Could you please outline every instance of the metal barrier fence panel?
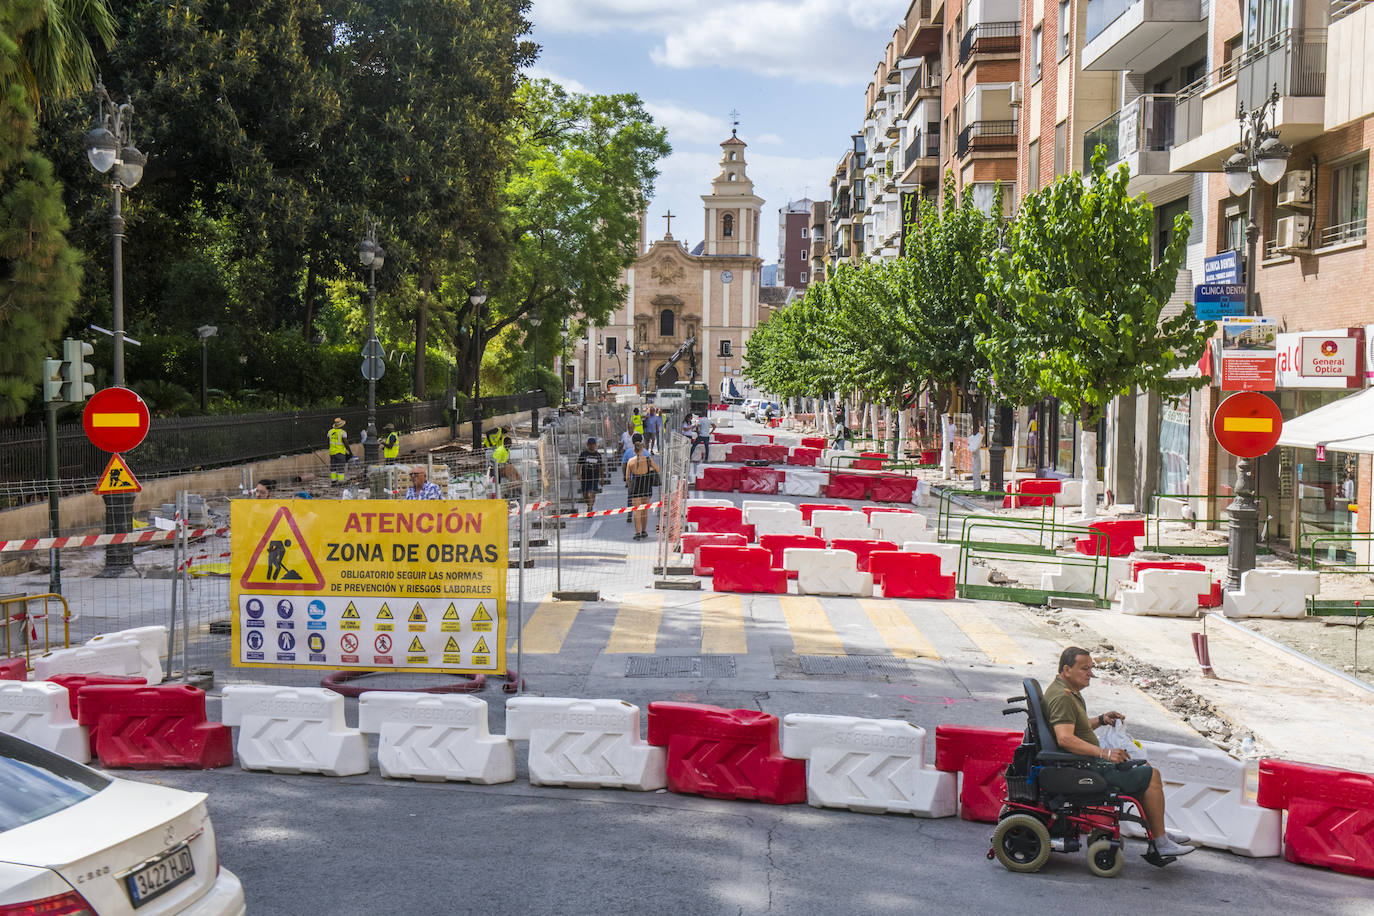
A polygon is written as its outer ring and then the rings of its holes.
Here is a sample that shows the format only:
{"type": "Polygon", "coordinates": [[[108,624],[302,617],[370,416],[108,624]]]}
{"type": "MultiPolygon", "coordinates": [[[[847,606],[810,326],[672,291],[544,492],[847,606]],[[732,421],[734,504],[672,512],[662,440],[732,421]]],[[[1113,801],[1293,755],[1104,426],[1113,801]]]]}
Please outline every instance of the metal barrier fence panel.
{"type": "Polygon", "coordinates": [[[1013,601],[1024,604],[1047,604],[1051,595],[1089,599],[1100,607],[1110,606],[1109,558],[1105,554],[1089,555],[1056,551],[1056,546],[1083,536],[1089,530],[1082,526],[1064,525],[1031,519],[1020,519],[997,516],[971,516],[962,518],[959,537],[960,548],[957,587],[961,597],[1013,601]],[[975,561],[991,567],[995,561],[997,569],[1016,582],[1018,575],[1037,575],[1051,571],[1077,570],[1079,580],[1086,576],[1091,587],[1087,589],[1029,587],[1012,584],[970,584],[966,572],[975,561]]]}
{"type": "MultiPolygon", "coordinates": [[[[1224,555],[1227,551],[1226,543],[1213,544],[1181,543],[1166,541],[1166,536],[1195,532],[1200,525],[1204,530],[1214,530],[1230,522],[1227,507],[1234,496],[1218,493],[1184,494],[1154,493],[1150,498],[1146,515],[1146,529],[1143,549],[1178,555],[1224,555]]],[[[1260,510],[1261,540],[1267,540],[1267,520],[1270,516],[1268,496],[1255,496],[1260,510]]],[[[1267,552],[1267,548],[1261,547],[1261,552],[1267,552]]]]}

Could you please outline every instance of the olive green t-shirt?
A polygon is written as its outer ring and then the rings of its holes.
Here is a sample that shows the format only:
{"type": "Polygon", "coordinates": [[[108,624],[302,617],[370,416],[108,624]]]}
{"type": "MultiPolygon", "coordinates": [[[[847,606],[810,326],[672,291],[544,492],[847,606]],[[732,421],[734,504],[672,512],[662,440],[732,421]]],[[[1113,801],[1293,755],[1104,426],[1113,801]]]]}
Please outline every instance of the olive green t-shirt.
{"type": "Polygon", "coordinates": [[[1085,702],[1080,694],[1070,691],[1061,678],[1056,677],[1052,683],[1043,693],[1043,705],[1046,718],[1052,728],[1059,724],[1073,724],[1074,736],[1094,746],[1101,746],[1093,730],[1093,721],[1087,714],[1085,702]]]}

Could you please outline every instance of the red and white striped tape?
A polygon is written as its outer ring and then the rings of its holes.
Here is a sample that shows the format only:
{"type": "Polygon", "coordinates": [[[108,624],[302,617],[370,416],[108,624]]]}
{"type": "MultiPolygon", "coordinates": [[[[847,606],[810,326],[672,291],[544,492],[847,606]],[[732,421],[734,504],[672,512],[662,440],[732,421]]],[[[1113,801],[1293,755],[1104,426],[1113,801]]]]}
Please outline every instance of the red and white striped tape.
{"type": "MultiPolygon", "coordinates": [[[[173,530],[148,530],[135,532],[79,536],[21,539],[0,541],[0,552],[42,550],[57,548],[95,547],[124,544],[140,544],[171,540],[179,536],[179,531],[173,530]]],[[[190,529],[186,532],[188,538],[194,539],[211,536],[223,536],[228,534],[229,527],[215,528],[190,529]]]]}
{"type": "Polygon", "coordinates": [[[588,518],[610,516],[624,514],[634,511],[639,508],[650,509],[662,508],[663,503],[659,501],[649,503],[639,507],[625,507],[581,513],[573,513],[547,516],[552,519],[588,518]]]}

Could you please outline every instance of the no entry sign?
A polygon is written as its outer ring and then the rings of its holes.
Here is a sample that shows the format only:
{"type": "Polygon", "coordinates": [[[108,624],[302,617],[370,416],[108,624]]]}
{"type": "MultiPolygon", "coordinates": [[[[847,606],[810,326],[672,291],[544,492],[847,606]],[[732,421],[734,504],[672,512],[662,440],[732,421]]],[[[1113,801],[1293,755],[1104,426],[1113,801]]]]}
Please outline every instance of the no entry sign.
{"type": "Polygon", "coordinates": [[[88,401],[83,413],[83,425],[88,438],[96,447],[109,452],[127,452],[138,446],[144,440],[149,428],[149,413],[146,403],[132,390],[120,387],[112,387],[97,392],[88,401]]]}
{"type": "Polygon", "coordinates": [[[1278,406],[1268,397],[1258,392],[1240,392],[1230,396],[1218,406],[1213,419],[1214,434],[1221,447],[1237,458],[1254,458],[1267,453],[1276,445],[1282,431],[1283,421],[1278,406]]]}

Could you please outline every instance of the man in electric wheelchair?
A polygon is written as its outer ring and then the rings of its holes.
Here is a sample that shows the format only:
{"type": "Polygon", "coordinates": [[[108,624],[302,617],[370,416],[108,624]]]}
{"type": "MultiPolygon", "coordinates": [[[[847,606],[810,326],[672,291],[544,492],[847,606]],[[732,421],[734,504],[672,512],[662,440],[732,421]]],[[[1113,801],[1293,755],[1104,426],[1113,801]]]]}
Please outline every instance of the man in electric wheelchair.
{"type": "Polygon", "coordinates": [[[1093,661],[1087,650],[1071,646],[1061,654],[1058,675],[1043,695],[1037,680],[1024,679],[1025,696],[1008,700],[1026,704],[1004,710],[1004,714],[1023,713],[1029,717],[1025,737],[1006,772],[1007,799],[995,828],[989,858],[996,857],[1008,869],[1021,872],[1039,871],[1052,851],[1073,852],[1083,847],[1079,836],[1088,834],[1087,857],[1090,871],[1100,876],[1115,877],[1124,865],[1121,820],[1146,826],[1148,847],[1144,859],[1161,867],[1194,850],[1186,836],[1166,833],[1164,789],[1158,772],[1141,760],[1130,760],[1126,750],[1103,750],[1093,729],[1125,719],[1115,710],[1090,718],[1081,694],[1093,678],[1093,661]]]}

